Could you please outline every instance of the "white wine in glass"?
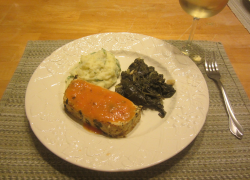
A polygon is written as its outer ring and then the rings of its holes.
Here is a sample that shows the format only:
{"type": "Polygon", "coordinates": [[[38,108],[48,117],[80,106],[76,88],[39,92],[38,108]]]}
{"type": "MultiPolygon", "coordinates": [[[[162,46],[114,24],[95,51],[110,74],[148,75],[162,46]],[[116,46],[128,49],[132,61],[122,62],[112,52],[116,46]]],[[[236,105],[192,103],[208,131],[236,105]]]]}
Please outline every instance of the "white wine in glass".
{"type": "Polygon", "coordinates": [[[215,15],[219,13],[227,4],[229,0],[179,0],[179,2],[184,11],[194,17],[193,19],[193,23],[191,29],[190,35],[186,45],[182,47],[181,51],[185,54],[189,56],[192,60],[198,64],[202,62],[202,58],[199,54],[195,53],[192,47],[192,42],[197,23],[200,18],[207,18],[215,15]]]}

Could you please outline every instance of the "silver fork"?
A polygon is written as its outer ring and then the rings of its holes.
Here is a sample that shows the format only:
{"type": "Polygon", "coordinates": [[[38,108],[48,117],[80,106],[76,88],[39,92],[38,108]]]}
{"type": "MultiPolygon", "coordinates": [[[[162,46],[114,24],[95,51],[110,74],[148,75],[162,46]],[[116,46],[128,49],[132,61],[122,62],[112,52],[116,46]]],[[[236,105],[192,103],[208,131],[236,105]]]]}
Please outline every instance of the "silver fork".
{"type": "Polygon", "coordinates": [[[208,77],[216,82],[222,93],[226,107],[228,113],[229,119],[229,128],[232,134],[236,136],[237,138],[242,139],[244,132],[242,127],[238,121],[235,116],[232,108],[228,99],[224,88],[220,80],[221,77],[217,63],[215,59],[215,52],[213,52],[213,58],[209,58],[209,61],[207,57],[205,59],[205,66],[206,72],[208,77]]]}

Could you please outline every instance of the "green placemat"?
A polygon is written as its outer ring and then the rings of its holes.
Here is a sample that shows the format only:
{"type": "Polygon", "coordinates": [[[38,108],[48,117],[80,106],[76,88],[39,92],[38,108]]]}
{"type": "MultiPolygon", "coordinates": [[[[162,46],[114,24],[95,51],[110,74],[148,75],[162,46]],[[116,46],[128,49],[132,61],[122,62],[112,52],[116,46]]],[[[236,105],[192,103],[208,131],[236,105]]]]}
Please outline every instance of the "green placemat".
{"type": "MultiPolygon", "coordinates": [[[[32,131],[25,113],[25,93],[27,85],[31,76],[40,63],[55,50],[71,40],[58,40],[56,41],[29,41],[14,75],[5,92],[0,102],[0,179],[104,179],[126,179],[130,180],[137,179],[152,179],[156,180],[165,179],[250,179],[250,139],[249,135],[250,121],[250,102],[229,61],[222,44],[218,42],[198,41],[194,42],[205,50],[211,50],[216,51],[219,67],[221,71],[223,82],[237,117],[244,128],[245,134],[242,140],[237,139],[228,131],[228,118],[221,94],[214,82],[207,78],[203,65],[198,65],[206,80],[210,95],[210,105],[209,110],[205,124],[198,136],[192,143],[181,152],[172,158],[157,165],[146,169],[129,172],[120,172],[112,173],[98,172],[78,167],[61,159],[45,148],[35,136],[32,131]]],[[[184,42],[169,40],[168,42],[178,47],[184,42]]]]}

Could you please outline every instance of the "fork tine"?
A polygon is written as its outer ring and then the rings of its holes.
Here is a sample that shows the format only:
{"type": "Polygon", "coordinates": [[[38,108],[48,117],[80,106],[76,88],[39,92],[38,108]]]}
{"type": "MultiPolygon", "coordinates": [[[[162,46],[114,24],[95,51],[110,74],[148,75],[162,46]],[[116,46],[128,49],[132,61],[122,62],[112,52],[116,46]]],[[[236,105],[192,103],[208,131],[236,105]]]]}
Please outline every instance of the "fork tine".
{"type": "Polygon", "coordinates": [[[210,60],[208,64],[209,66],[209,71],[212,72],[213,70],[213,62],[210,60]]]}
{"type": "Polygon", "coordinates": [[[215,71],[219,71],[219,70],[216,59],[215,52],[213,50],[213,55],[214,65],[214,69],[215,71]]]}
{"type": "Polygon", "coordinates": [[[212,57],[211,66],[212,71],[216,71],[215,66],[215,59],[213,58],[212,57]]]}
{"type": "Polygon", "coordinates": [[[215,68],[216,69],[214,70],[219,71],[218,66],[216,61],[214,62],[215,68]]]}
{"type": "Polygon", "coordinates": [[[213,58],[211,58],[211,55],[208,62],[209,71],[212,72],[213,72],[213,58]]]}
{"type": "Polygon", "coordinates": [[[216,60],[215,62],[215,67],[216,71],[220,71],[219,70],[216,60]]]}
{"type": "Polygon", "coordinates": [[[207,54],[205,57],[205,70],[208,71],[209,71],[208,64],[207,60],[208,62],[207,58],[207,54]]]}

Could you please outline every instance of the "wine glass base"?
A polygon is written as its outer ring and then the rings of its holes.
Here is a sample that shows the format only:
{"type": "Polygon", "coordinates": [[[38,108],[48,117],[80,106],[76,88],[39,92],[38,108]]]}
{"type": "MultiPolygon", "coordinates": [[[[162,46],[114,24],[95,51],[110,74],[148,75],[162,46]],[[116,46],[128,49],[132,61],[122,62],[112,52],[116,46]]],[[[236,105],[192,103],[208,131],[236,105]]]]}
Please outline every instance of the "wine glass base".
{"type": "Polygon", "coordinates": [[[181,49],[181,52],[185,55],[190,57],[190,58],[194,63],[198,65],[203,63],[205,58],[204,51],[201,47],[195,44],[188,44],[184,45],[181,49]]]}

